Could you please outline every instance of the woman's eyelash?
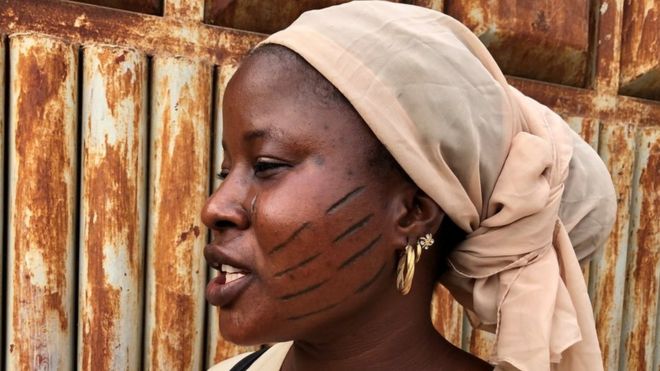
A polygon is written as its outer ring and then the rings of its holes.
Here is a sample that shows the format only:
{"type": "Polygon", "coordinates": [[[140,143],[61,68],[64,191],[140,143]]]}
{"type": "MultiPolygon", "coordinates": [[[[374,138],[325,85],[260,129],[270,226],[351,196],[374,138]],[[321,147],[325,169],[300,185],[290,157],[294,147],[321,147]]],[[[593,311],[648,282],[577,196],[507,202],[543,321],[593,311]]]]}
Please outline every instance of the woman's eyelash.
{"type": "Polygon", "coordinates": [[[229,173],[229,171],[227,170],[222,170],[216,174],[217,179],[221,180],[225,180],[229,173]]]}
{"type": "Polygon", "coordinates": [[[287,166],[287,165],[283,163],[275,162],[260,161],[254,164],[254,171],[257,175],[262,172],[264,172],[282,167],[287,166]]]}

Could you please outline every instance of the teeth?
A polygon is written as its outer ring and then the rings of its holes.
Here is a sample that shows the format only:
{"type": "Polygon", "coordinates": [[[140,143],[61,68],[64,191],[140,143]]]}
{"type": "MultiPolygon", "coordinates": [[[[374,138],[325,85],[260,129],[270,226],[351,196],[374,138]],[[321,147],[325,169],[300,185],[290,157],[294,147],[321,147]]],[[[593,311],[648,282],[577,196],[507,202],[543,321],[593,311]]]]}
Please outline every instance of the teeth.
{"type": "Polygon", "coordinates": [[[226,273],[225,278],[225,284],[226,284],[239,279],[245,276],[245,274],[241,273],[226,273]]]}
{"type": "Polygon", "coordinates": [[[221,269],[222,272],[227,273],[237,273],[244,272],[240,269],[227,264],[222,264],[221,269]]]}

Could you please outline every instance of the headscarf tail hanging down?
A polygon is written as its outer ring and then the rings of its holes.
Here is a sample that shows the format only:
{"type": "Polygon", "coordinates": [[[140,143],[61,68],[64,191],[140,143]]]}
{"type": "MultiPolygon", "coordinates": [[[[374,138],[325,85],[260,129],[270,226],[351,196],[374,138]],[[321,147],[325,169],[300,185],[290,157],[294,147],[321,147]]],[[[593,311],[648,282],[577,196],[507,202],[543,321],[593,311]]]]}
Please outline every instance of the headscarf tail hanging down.
{"type": "Polygon", "coordinates": [[[482,43],[461,23],[441,13],[420,7],[377,1],[359,1],[305,13],[289,27],[263,41],[288,47],[303,57],[345,95],[379,139],[418,186],[432,198],[456,224],[469,234],[449,257],[450,270],[441,281],[468,311],[473,325],[496,333],[496,346],[491,359],[497,370],[603,370],[590,302],[577,258],[589,255],[603,241],[612,226],[615,208],[613,185],[601,160],[554,112],[511,87],[482,43]]]}

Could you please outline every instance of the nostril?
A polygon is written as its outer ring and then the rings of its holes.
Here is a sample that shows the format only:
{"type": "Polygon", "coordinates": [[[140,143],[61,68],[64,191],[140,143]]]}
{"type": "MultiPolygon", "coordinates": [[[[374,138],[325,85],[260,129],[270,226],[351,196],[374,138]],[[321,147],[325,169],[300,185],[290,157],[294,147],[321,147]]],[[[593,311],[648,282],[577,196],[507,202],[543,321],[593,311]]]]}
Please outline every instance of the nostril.
{"type": "Polygon", "coordinates": [[[217,220],[214,224],[215,229],[221,230],[224,229],[236,228],[237,226],[236,224],[230,221],[226,220],[217,220]]]}

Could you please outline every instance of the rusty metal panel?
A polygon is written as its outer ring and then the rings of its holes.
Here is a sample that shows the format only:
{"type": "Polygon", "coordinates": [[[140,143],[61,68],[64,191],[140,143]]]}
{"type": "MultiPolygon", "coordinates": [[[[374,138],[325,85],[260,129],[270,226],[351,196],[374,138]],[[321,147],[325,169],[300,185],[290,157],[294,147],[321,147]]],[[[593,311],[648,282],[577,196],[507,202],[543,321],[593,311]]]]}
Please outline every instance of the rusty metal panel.
{"type": "Polygon", "coordinates": [[[658,292],[660,284],[660,128],[639,128],[637,140],[637,158],[633,178],[632,204],[630,209],[631,221],[631,230],[627,261],[626,284],[624,303],[622,343],[621,370],[652,370],[653,365],[656,325],[656,318],[659,297],[658,292]]]}
{"type": "Polygon", "coordinates": [[[165,0],[164,9],[164,15],[167,17],[175,17],[178,19],[183,19],[195,21],[201,21],[204,16],[204,12],[205,0],[165,0]]]}
{"type": "Polygon", "coordinates": [[[74,0],[77,2],[85,3],[108,7],[149,14],[160,15],[163,13],[163,0],[74,0]]]}
{"type": "Polygon", "coordinates": [[[475,32],[488,48],[499,65],[506,74],[580,87],[585,85],[587,73],[587,64],[589,45],[589,0],[560,0],[553,2],[510,0],[499,1],[479,0],[458,0],[448,2],[446,12],[458,19],[475,32]]]}
{"type": "Polygon", "coordinates": [[[570,116],[565,118],[571,129],[580,135],[594,150],[598,150],[599,121],[595,119],[576,116],[570,116]]]}
{"type": "Polygon", "coordinates": [[[134,324],[142,322],[143,260],[145,222],[147,95],[147,57],[138,52],[103,46],[90,46],[83,49],[82,142],[82,179],[80,225],[81,242],[80,263],[80,294],[78,328],[78,363],[81,370],[139,370],[141,357],[141,327],[134,324]]]}
{"type": "Polygon", "coordinates": [[[629,212],[628,207],[630,201],[635,142],[633,125],[617,123],[602,123],[599,141],[599,153],[612,176],[616,192],[618,209],[612,231],[604,247],[594,254],[591,266],[589,292],[594,308],[595,320],[599,341],[603,355],[603,360],[606,370],[617,370],[619,363],[619,351],[625,279],[626,257],[628,245],[629,212]]]}
{"type": "MultiPolygon", "coordinates": [[[[206,8],[204,19],[206,23],[227,27],[262,33],[273,33],[287,27],[301,14],[306,11],[323,8],[348,2],[351,0],[272,0],[268,1],[252,0],[205,0],[206,8]]],[[[406,3],[441,10],[443,10],[444,0],[387,0],[398,3],[406,3]]]]}
{"type": "Polygon", "coordinates": [[[462,347],[463,311],[463,307],[457,302],[446,288],[440,284],[436,284],[431,305],[431,315],[434,326],[438,332],[444,336],[447,340],[457,347],[462,347]]]}
{"type": "Polygon", "coordinates": [[[463,331],[465,335],[463,339],[463,349],[475,355],[484,360],[488,361],[493,353],[495,346],[496,335],[492,333],[472,328],[469,323],[465,315],[465,323],[463,331]]]}
{"type": "MultiPolygon", "coordinates": [[[[4,157],[5,151],[4,147],[5,137],[4,109],[5,105],[5,84],[4,80],[5,72],[5,40],[4,35],[0,34],[0,194],[4,195],[4,179],[7,171],[5,167],[5,159],[4,157]]],[[[2,241],[2,245],[0,245],[0,288],[4,287],[4,270],[3,270],[5,259],[4,253],[6,244],[4,242],[4,227],[5,223],[4,216],[5,204],[4,206],[4,196],[0,200],[0,241],[2,241]]],[[[3,353],[5,335],[2,330],[2,326],[0,324],[0,367],[4,364],[3,353]]],[[[3,293],[0,293],[0,319],[4,321],[5,306],[3,300],[3,293]]]]}
{"type": "MultiPolygon", "coordinates": [[[[215,100],[214,104],[216,108],[214,124],[214,144],[212,149],[213,161],[212,173],[214,181],[213,184],[213,189],[217,189],[221,182],[215,175],[219,172],[223,158],[223,153],[221,144],[222,140],[222,104],[225,88],[231,77],[238,67],[239,64],[238,57],[229,56],[216,70],[215,100]]],[[[223,360],[244,352],[253,351],[258,349],[258,347],[249,347],[239,346],[224,340],[219,330],[219,317],[221,313],[218,307],[212,306],[207,304],[207,333],[206,366],[207,368],[223,360]]],[[[217,270],[209,270],[209,279],[214,278],[217,274],[217,270]]]]}
{"type": "Polygon", "coordinates": [[[146,329],[144,365],[145,369],[163,370],[167,369],[184,370],[200,369],[202,365],[202,347],[204,316],[204,286],[206,278],[206,267],[202,253],[207,237],[207,231],[201,222],[199,214],[209,193],[210,138],[212,66],[176,58],[157,58],[153,59],[152,78],[152,113],[150,171],[150,214],[148,226],[147,285],[146,329]]]}
{"type": "MultiPolygon", "coordinates": [[[[597,25],[595,32],[597,37],[594,47],[595,51],[594,72],[593,70],[594,77],[592,83],[588,86],[598,92],[602,101],[608,101],[617,94],[619,86],[619,82],[621,51],[621,39],[623,8],[624,0],[591,0],[596,9],[597,25]]],[[[600,106],[597,110],[606,109],[606,107],[600,106]]]]}
{"type": "Polygon", "coordinates": [[[629,0],[624,3],[623,20],[623,28],[621,46],[621,74],[620,93],[651,99],[660,100],[660,2],[656,1],[634,0],[629,0]]]}
{"type": "Polygon", "coordinates": [[[11,370],[69,370],[73,364],[73,282],[74,233],[76,185],[76,163],[77,49],[58,40],[39,35],[16,35],[10,38],[10,59],[9,178],[8,273],[8,318],[7,327],[8,333],[6,366],[11,370]]]}

